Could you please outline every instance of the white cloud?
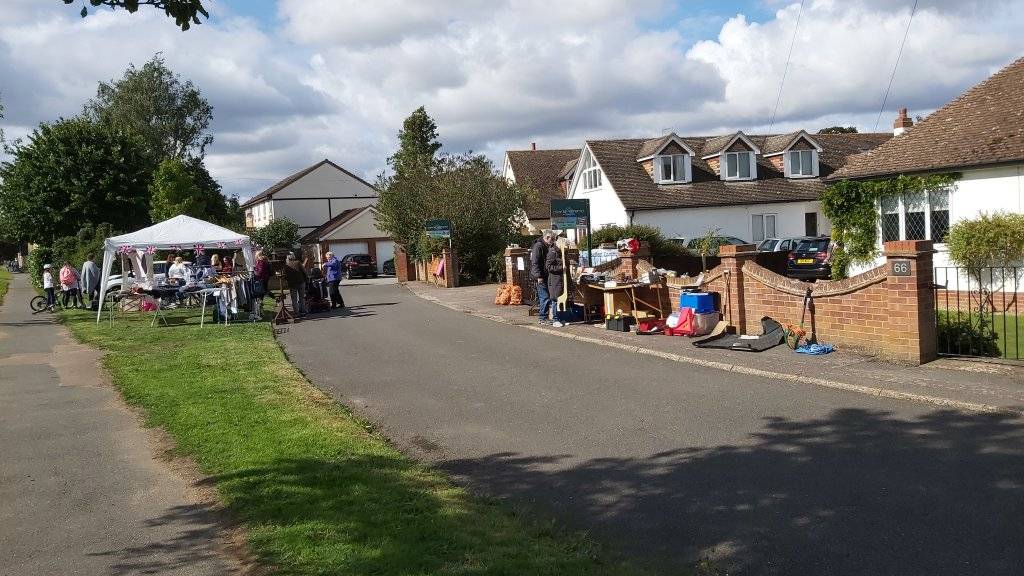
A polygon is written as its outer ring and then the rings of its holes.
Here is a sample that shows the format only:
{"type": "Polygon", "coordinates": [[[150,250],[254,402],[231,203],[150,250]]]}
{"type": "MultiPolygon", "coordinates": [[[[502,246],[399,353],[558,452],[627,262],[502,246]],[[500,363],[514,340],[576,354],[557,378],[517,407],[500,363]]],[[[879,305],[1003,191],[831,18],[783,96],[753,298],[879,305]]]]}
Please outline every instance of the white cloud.
{"type": "MultiPolygon", "coordinates": [[[[504,148],[524,148],[533,140],[543,147],[578,145],[586,138],[660,134],[665,127],[684,133],[765,129],[772,112],[797,13],[797,3],[768,0],[778,11],[762,23],[731,14],[688,12],[686,2],[672,8],[668,0],[569,0],[459,0],[442,4],[391,0],[280,0],[278,30],[265,30],[255,21],[233,15],[229,0],[211,3],[216,19],[183,33],[157,11],[98,11],[83,20],[72,9],[56,1],[7,0],[0,26],[0,88],[8,117],[2,121],[8,137],[21,135],[37,123],[77,113],[100,81],[118,77],[131,61],[140,64],[160,50],[174,70],[195,82],[215,107],[215,140],[207,163],[228,191],[248,196],[307,164],[328,156],[370,180],[393,151],[402,119],[421,104],[435,117],[446,149],[482,151],[498,161],[504,148]],[[676,14],[676,21],[652,21],[658,14],[676,14]],[[715,38],[691,44],[694,36],[715,38]]],[[[806,0],[776,127],[780,130],[842,124],[872,128],[909,11],[909,2],[806,0]]],[[[1001,0],[921,0],[880,129],[888,129],[895,107],[906,105],[916,114],[935,108],[1024,52],[1019,30],[1024,21],[1024,5],[1001,0]]]]}

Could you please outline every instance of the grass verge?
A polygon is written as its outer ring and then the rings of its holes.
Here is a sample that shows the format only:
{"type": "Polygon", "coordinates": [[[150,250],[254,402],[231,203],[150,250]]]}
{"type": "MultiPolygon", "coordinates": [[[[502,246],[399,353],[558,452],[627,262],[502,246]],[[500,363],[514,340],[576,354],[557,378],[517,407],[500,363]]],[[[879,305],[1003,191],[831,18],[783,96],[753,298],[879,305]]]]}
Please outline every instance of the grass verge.
{"type": "Polygon", "coordinates": [[[63,320],[78,339],[109,351],[104,362],[127,402],[143,407],[148,425],[164,427],[177,442],[177,451],[194,459],[213,482],[227,508],[245,524],[254,553],[281,574],[470,575],[525,575],[640,574],[639,568],[603,560],[585,537],[565,532],[507,507],[472,497],[436,471],[409,460],[341,406],[314,387],[287,361],[266,323],[198,327],[185,310],[169,314],[172,327],[150,328],[149,317],[118,320],[112,327],[84,311],[64,311],[63,320]]]}
{"type": "Polygon", "coordinates": [[[5,269],[0,269],[0,305],[3,304],[5,295],[9,288],[10,283],[12,279],[12,273],[5,269]]]}

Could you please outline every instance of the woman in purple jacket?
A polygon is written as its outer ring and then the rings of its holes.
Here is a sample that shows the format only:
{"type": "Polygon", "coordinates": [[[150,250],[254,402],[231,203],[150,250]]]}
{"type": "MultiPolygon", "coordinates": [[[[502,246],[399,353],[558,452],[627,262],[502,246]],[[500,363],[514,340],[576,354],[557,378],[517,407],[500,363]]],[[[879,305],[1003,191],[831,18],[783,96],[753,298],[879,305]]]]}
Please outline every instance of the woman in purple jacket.
{"type": "Polygon", "coordinates": [[[331,303],[331,309],[345,307],[344,301],[339,289],[341,277],[341,265],[339,261],[332,252],[325,253],[326,261],[323,265],[325,273],[325,278],[328,284],[331,303]]]}

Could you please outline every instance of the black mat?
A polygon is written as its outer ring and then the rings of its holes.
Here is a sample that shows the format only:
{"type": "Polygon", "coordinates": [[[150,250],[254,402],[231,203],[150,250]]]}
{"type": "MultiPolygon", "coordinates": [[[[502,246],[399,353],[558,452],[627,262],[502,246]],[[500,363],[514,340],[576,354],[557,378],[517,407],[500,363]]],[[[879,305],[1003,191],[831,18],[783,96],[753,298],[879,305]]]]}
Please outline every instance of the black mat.
{"type": "Polygon", "coordinates": [[[693,341],[694,346],[705,348],[728,349],[755,352],[760,352],[771,348],[783,343],[785,336],[784,328],[776,321],[769,317],[763,317],[761,321],[762,327],[762,333],[757,339],[743,339],[737,334],[724,333],[699,340],[693,341]]]}

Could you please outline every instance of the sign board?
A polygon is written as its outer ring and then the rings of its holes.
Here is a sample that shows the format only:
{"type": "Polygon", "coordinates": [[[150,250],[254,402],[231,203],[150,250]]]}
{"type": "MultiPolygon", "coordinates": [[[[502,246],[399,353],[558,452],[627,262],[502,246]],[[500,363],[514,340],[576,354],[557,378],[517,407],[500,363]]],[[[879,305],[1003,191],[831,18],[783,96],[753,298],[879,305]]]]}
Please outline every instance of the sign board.
{"type": "Polygon", "coordinates": [[[891,274],[894,276],[911,276],[911,260],[893,260],[891,263],[891,274]]]}
{"type": "Polygon", "coordinates": [[[589,199],[551,199],[551,225],[552,229],[574,229],[578,227],[584,227],[588,226],[589,210],[589,199]]]}
{"type": "Polygon", "coordinates": [[[428,219],[425,223],[425,230],[428,237],[435,238],[450,238],[451,234],[451,224],[450,220],[444,219],[428,219]]]}

